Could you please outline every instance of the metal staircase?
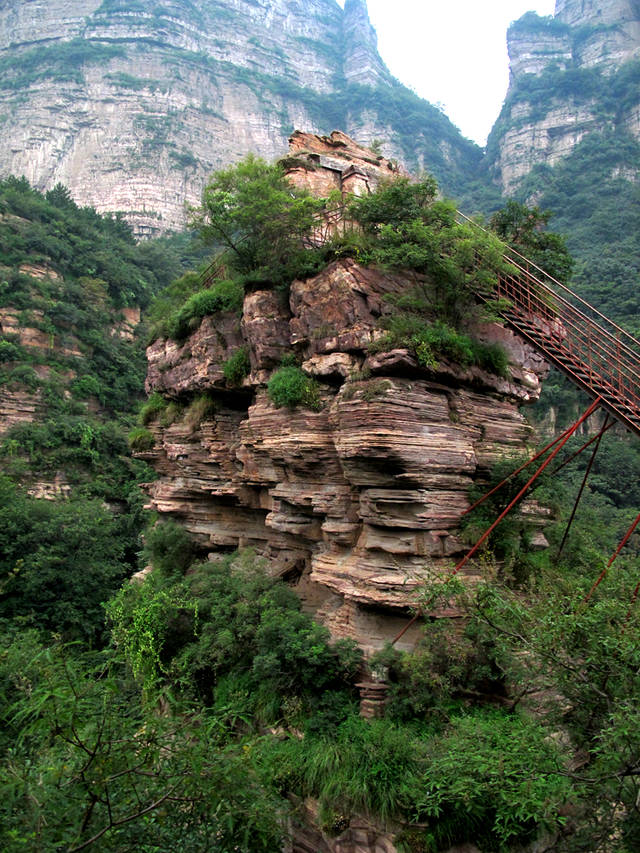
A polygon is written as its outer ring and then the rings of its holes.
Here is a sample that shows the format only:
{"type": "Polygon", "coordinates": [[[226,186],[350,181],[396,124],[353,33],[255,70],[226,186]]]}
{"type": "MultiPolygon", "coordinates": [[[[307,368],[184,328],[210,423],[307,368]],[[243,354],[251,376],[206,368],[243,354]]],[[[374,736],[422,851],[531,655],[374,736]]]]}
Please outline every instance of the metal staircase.
{"type": "Polygon", "coordinates": [[[571,380],[594,399],[598,398],[611,415],[640,436],[640,342],[562,284],[513,249],[508,249],[504,256],[509,266],[509,272],[499,272],[497,285],[491,293],[476,291],[482,300],[505,299],[505,307],[500,313],[510,326],[571,380]]]}

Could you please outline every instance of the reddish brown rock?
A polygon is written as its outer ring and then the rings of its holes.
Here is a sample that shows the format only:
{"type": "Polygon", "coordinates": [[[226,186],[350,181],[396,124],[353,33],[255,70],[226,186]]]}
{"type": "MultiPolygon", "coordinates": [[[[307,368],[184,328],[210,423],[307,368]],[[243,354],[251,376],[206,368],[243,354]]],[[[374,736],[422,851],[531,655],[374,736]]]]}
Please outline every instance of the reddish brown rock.
{"type": "MultiPolygon", "coordinates": [[[[189,415],[169,426],[154,425],[156,448],[144,455],[157,469],[160,478],[147,487],[152,509],[180,518],[206,553],[250,545],[270,559],[274,572],[294,580],[306,607],[327,624],[334,635],[352,637],[371,651],[402,630],[422,583],[447,571],[465,550],[459,529],[471,484],[505,453],[524,453],[533,434],[517,406],[536,397],[545,368],[528,347],[497,326],[483,331],[504,343],[513,362],[507,379],[443,362],[431,370],[421,367],[407,349],[371,355],[366,351],[386,307],[385,296],[411,284],[406,278],[365,269],[348,259],[333,264],[317,277],[293,284],[288,307],[268,290],[247,294],[242,320],[229,314],[206,319],[184,344],[159,340],[149,350],[148,388],[186,401],[204,391],[213,396],[216,410],[200,424],[189,422],[189,415]],[[321,410],[275,408],[264,386],[284,354],[298,352],[306,372],[320,381],[321,410]],[[222,370],[223,362],[240,346],[248,346],[253,372],[240,391],[226,387],[222,370]],[[537,380],[522,384],[525,369],[537,380]]],[[[543,514],[533,509],[528,513],[537,536],[542,530],[543,514]]],[[[410,648],[418,634],[409,630],[399,645],[410,648]]],[[[464,575],[473,583],[476,570],[471,564],[464,575]]],[[[437,615],[457,615],[449,609],[437,615]]]]}
{"type": "Polygon", "coordinates": [[[331,264],[317,276],[307,281],[295,281],[291,288],[291,343],[302,351],[307,358],[313,355],[335,352],[364,351],[376,335],[380,316],[390,310],[384,299],[385,295],[402,292],[408,287],[407,276],[387,274],[361,266],[351,259],[346,259],[331,264]]]}
{"type": "MultiPolygon", "coordinates": [[[[79,357],[83,356],[78,339],[73,334],[67,334],[63,336],[50,334],[34,327],[20,325],[17,309],[12,308],[0,308],[0,332],[5,335],[15,335],[22,346],[33,349],[37,349],[47,352],[53,352],[64,356],[79,357]]],[[[33,310],[29,313],[37,320],[42,320],[44,316],[43,311],[33,310]]]]}
{"type": "Polygon", "coordinates": [[[250,343],[249,351],[252,371],[271,369],[280,364],[281,359],[290,349],[289,321],[290,317],[289,307],[280,295],[272,291],[257,291],[245,295],[241,328],[244,340],[250,343]]]}
{"type": "Polygon", "coordinates": [[[239,317],[235,314],[227,313],[205,318],[185,343],[161,339],[147,349],[148,371],[146,385],[148,391],[154,390],[173,398],[199,394],[209,390],[226,388],[223,370],[224,363],[243,343],[239,317]]]}
{"type": "Polygon", "coordinates": [[[41,395],[39,391],[32,393],[21,391],[13,391],[6,388],[0,388],[0,435],[5,435],[14,425],[33,422],[42,411],[41,395]]]}

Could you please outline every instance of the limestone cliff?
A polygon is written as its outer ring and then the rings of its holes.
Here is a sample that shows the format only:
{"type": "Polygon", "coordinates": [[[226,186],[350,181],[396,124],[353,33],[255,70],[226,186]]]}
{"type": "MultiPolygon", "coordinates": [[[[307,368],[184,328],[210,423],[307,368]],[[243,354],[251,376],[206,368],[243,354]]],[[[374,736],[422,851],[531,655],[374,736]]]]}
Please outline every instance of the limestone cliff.
{"type": "MultiPolygon", "coordinates": [[[[475,367],[465,369],[441,359],[432,369],[422,368],[407,349],[371,354],[368,345],[381,336],[380,319],[392,309],[386,297],[416,285],[416,275],[384,273],[346,259],[335,261],[313,278],[294,282],[287,300],[267,288],[246,293],[240,321],[235,313],[207,317],[185,342],[159,339],[148,350],[147,388],[187,407],[152,425],[155,447],[140,454],[154,466],[160,477],[146,487],[153,510],[179,518],[213,560],[218,552],[249,545],[268,557],[275,571],[296,582],[301,597],[335,635],[353,637],[368,649],[380,646],[403,626],[417,585],[467,549],[459,531],[471,484],[505,453],[524,451],[533,434],[518,406],[537,399],[546,364],[504,327],[487,326],[480,332],[488,339],[501,342],[509,354],[509,376],[503,379],[475,367]],[[319,410],[276,408],[265,386],[284,356],[297,356],[305,373],[320,382],[319,410]],[[252,370],[239,389],[225,380],[223,364],[245,346],[252,370]],[[214,402],[201,409],[192,402],[205,393],[214,402]]],[[[293,141],[295,178],[323,191],[329,186],[365,192],[395,167],[336,134],[328,141],[298,134],[293,141]],[[306,156],[315,169],[295,169],[306,156]]]]}
{"type": "Polygon", "coordinates": [[[536,164],[553,166],[568,155],[590,132],[614,129],[640,139],[640,100],[637,89],[638,61],[640,54],[640,5],[632,0],[557,0],[555,16],[544,19],[530,12],[512,25],[508,33],[511,79],[504,107],[489,139],[488,154],[489,165],[505,192],[512,193],[536,164]]]}
{"type": "Polygon", "coordinates": [[[40,190],[64,182],[78,203],[94,205],[99,211],[122,211],[140,235],[153,234],[185,224],[184,202],[198,203],[205,178],[214,170],[237,160],[252,150],[270,160],[286,152],[286,137],[298,126],[325,133],[340,125],[367,144],[377,137],[386,141],[386,154],[432,170],[451,188],[471,172],[481,150],[464,139],[443,115],[393,80],[379,56],[365,0],[348,0],[343,11],[334,0],[173,0],[158,5],[150,0],[8,0],[0,5],[0,175],[24,175],[40,190]]]}

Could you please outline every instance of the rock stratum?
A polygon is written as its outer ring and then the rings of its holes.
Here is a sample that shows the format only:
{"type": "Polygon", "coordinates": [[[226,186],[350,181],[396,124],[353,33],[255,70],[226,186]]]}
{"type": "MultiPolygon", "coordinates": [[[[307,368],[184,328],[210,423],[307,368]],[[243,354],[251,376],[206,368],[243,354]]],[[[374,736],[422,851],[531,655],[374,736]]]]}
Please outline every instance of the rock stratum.
{"type": "MultiPolygon", "coordinates": [[[[368,345],[381,336],[380,319],[392,309],[385,297],[416,285],[416,275],[386,273],[347,259],[335,261],[314,278],[293,282],[288,299],[267,288],[246,293],[241,318],[231,313],[207,317],[184,343],[161,338],[148,348],[147,390],[188,406],[172,423],[152,423],[155,447],[141,454],[156,470],[159,478],[146,486],[151,508],[184,524],[209,557],[240,547],[251,547],[268,558],[275,572],[295,583],[304,602],[336,636],[354,638],[367,649],[379,647],[405,625],[419,582],[446,568],[467,549],[460,530],[461,517],[469,505],[468,488],[505,454],[525,452],[533,432],[518,407],[537,399],[547,364],[509,331],[494,324],[477,331],[487,340],[499,341],[509,353],[509,376],[503,379],[475,367],[465,369],[442,360],[431,371],[421,367],[407,349],[371,354],[368,345]],[[321,389],[319,410],[276,408],[265,386],[285,356],[293,354],[321,389]],[[240,388],[231,388],[224,375],[223,364],[244,346],[249,354],[251,371],[240,388]],[[202,419],[194,420],[192,402],[205,394],[210,402],[202,419]]],[[[364,192],[388,174],[393,165],[353,145],[341,134],[325,140],[299,135],[292,140],[297,159],[311,157],[317,168],[294,172],[297,182],[307,177],[316,186],[345,181],[352,192],[364,192]]],[[[542,515],[529,505],[533,524],[543,524],[542,515]]]]}
{"type": "MultiPolygon", "coordinates": [[[[555,16],[541,17],[529,12],[510,27],[507,38],[510,60],[510,85],[502,111],[489,139],[487,161],[493,175],[507,194],[513,193],[536,164],[554,166],[569,155],[587,135],[595,131],[607,131],[640,139],[640,98],[637,93],[640,76],[640,4],[635,0],[556,0],[555,16]]],[[[637,179],[637,170],[628,177],[637,179]]]]}
{"type": "Polygon", "coordinates": [[[393,79],[378,54],[376,33],[370,24],[365,0],[347,0],[343,9],[333,0],[167,0],[161,4],[146,0],[5,0],[0,6],[0,175],[25,175],[36,188],[45,190],[62,181],[78,204],[92,204],[100,212],[121,212],[142,237],[185,226],[185,203],[198,204],[207,175],[254,152],[271,161],[286,151],[286,139],[295,128],[302,127],[325,134],[340,126],[366,144],[377,138],[385,140],[385,154],[403,159],[412,168],[430,168],[451,192],[465,182],[480,158],[480,149],[462,137],[445,116],[393,79]]]}

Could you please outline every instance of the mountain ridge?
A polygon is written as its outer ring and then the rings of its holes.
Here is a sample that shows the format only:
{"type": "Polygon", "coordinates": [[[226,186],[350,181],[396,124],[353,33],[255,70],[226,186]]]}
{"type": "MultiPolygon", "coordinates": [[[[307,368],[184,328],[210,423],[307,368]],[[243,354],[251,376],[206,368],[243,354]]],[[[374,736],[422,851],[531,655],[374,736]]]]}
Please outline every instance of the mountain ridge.
{"type": "Polygon", "coordinates": [[[45,6],[13,0],[0,9],[0,151],[0,175],[24,174],[38,190],[63,182],[79,204],[93,204],[99,212],[122,212],[141,237],[185,226],[184,203],[197,204],[206,177],[218,168],[238,160],[252,150],[269,160],[286,153],[287,138],[295,128],[326,134],[339,127],[366,144],[377,138],[385,139],[384,154],[404,159],[412,169],[430,168],[451,191],[469,179],[481,150],[463,137],[444,115],[394,80],[377,52],[377,40],[364,0],[348,0],[343,11],[334,0],[316,0],[303,4],[290,0],[169,0],[160,7],[147,0],[55,0],[45,6]]]}

